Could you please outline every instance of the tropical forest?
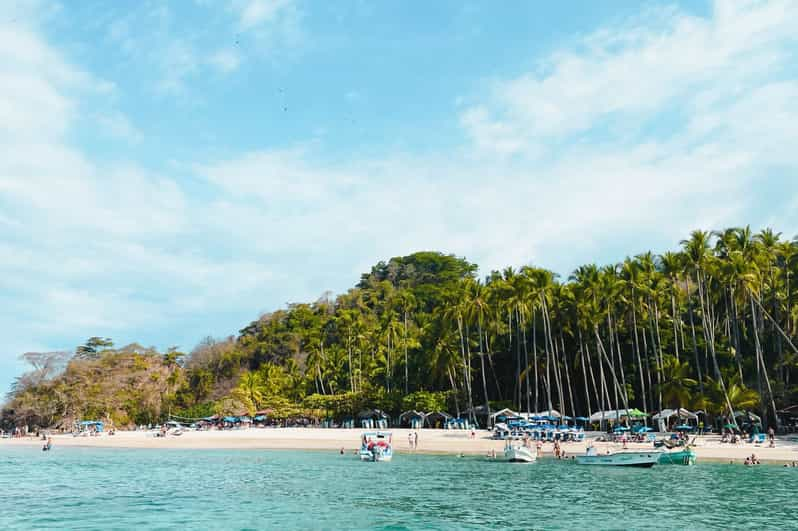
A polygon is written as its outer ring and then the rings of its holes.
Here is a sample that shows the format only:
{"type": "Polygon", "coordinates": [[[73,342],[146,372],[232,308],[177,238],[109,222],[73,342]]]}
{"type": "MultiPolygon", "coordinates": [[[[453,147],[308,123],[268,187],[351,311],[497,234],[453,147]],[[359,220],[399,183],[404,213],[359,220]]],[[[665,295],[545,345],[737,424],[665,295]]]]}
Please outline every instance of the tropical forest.
{"type": "Polygon", "coordinates": [[[476,410],[559,411],[574,418],[600,410],[637,408],[650,413],[676,406],[705,411],[710,419],[728,418],[733,411],[752,410],[770,426],[778,424],[778,410],[798,400],[798,243],[768,229],[755,233],[748,227],[711,232],[693,231],[677,249],[657,255],[647,252],[606,265],[586,264],[564,277],[537,266],[509,267],[480,277],[477,265],[457,256],[435,252],[419,252],[377,263],[345,293],[276,309],[243,326],[235,336],[205,339],[189,351],[173,348],[162,351],[136,344],[120,345],[100,334],[69,351],[23,353],[30,370],[17,378],[3,408],[2,422],[47,427],[67,426],[79,419],[96,418],[121,427],[161,422],[168,418],[192,419],[215,415],[239,415],[267,411],[276,419],[295,417],[338,421],[364,408],[377,408],[394,416],[405,410],[447,411],[454,416],[473,419],[476,410]]]}

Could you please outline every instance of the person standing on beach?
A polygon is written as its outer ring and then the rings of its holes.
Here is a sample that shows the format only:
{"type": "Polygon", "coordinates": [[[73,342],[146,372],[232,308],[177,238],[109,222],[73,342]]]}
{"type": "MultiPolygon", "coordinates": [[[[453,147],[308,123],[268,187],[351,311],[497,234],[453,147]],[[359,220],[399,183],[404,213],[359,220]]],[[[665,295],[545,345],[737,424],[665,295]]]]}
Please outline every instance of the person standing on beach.
{"type": "Polygon", "coordinates": [[[771,443],[772,446],[774,446],[775,440],[775,431],[774,429],[771,425],[768,429],[768,438],[771,443]]]}
{"type": "Polygon", "coordinates": [[[418,431],[415,431],[413,436],[414,438],[413,446],[415,450],[416,449],[418,448],[418,442],[419,436],[418,431]]]}
{"type": "Polygon", "coordinates": [[[410,449],[413,450],[414,448],[414,437],[413,432],[409,432],[408,435],[408,444],[410,449]]]}

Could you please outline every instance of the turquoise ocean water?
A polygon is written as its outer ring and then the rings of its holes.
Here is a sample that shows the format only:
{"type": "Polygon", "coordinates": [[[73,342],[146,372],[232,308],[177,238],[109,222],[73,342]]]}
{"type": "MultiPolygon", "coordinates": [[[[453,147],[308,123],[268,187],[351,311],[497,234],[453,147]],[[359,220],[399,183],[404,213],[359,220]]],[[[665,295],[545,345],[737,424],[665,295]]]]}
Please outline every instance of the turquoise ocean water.
{"type": "Polygon", "coordinates": [[[397,455],[392,463],[360,463],[353,456],[321,451],[229,451],[139,450],[59,448],[45,454],[36,448],[0,447],[0,529],[478,529],[482,528],[637,529],[785,529],[798,529],[798,469],[764,465],[747,469],[741,465],[701,464],[694,467],[657,466],[652,469],[609,469],[580,467],[571,462],[544,460],[531,465],[512,464],[475,457],[397,455]]]}

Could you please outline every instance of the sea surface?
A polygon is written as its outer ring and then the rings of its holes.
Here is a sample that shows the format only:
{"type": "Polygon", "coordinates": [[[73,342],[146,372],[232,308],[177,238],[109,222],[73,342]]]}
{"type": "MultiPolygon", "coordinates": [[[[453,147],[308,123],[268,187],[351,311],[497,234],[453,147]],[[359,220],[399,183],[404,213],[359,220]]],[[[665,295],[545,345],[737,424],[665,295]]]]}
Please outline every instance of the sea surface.
{"type": "Polygon", "coordinates": [[[398,454],[391,463],[361,463],[352,455],[339,456],[337,452],[242,450],[140,450],[57,448],[45,453],[37,448],[0,447],[0,529],[497,529],[798,529],[798,468],[698,463],[695,467],[657,466],[652,469],[583,468],[572,462],[545,460],[532,464],[513,464],[473,457],[398,454]]]}

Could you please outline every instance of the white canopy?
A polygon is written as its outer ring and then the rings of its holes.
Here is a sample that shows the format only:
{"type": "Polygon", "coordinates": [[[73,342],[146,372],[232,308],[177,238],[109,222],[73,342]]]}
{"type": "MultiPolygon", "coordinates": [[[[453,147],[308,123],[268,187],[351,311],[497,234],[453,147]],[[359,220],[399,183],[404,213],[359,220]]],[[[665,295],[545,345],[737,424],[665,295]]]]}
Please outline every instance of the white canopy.
{"type": "Polygon", "coordinates": [[[528,413],[530,412],[523,412],[519,413],[519,416],[527,420],[533,417],[553,417],[560,418],[563,416],[556,409],[552,409],[550,410],[528,413]]]}
{"type": "Polygon", "coordinates": [[[491,419],[495,419],[500,416],[505,416],[505,417],[509,416],[513,417],[518,416],[518,413],[517,413],[512,410],[508,408],[505,408],[491,414],[491,419]]]}
{"type": "Polygon", "coordinates": [[[603,419],[603,420],[608,421],[619,420],[620,418],[624,418],[628,416],[628,410],[624,409],[618,410],[608,410],[595,412],[591,414],[589,418],[589,422],[599,422],[603,419]]]}
{"type": "Polygon", "coordinates": [[[666,420],[672,417],[676,416],[683,419],[698,420],[698,415],[683,408],[679,408],[677,409],[664,409],[652,417],[653,420],[666,420]]]}

